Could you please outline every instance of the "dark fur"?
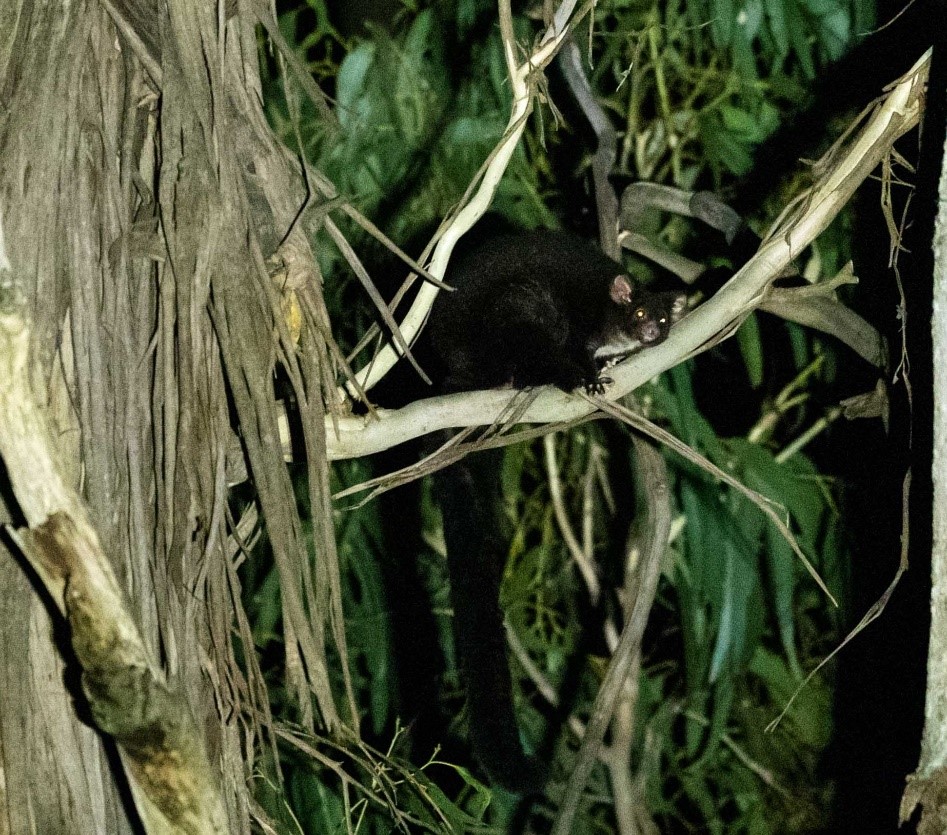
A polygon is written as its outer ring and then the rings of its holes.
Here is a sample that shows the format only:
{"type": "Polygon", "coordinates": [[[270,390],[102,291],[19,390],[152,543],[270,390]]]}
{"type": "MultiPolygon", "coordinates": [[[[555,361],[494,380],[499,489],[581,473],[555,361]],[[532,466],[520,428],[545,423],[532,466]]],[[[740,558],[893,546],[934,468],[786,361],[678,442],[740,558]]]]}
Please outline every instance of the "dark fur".
{"type": "Polygon", "coordinates": [[[582,239],[563,233],[542,230],[497,236],[457,255],[446,278],[456,291],[441,293],[434,305],[429,326],[434,347],[449,371],[444,390],[457,391],[508,385],[519,388],[552,383],[566,392],[583,385],[594,389],[599,378],[595,352],[619,337],[653,345],[664,340],[671,323],[683,310],[683,297],[673,293],[651,294],[633,286],[621,266],[582,239]],[[630,297],[623,304],[612,300],[617,276],[628,282],[630,297]]]}

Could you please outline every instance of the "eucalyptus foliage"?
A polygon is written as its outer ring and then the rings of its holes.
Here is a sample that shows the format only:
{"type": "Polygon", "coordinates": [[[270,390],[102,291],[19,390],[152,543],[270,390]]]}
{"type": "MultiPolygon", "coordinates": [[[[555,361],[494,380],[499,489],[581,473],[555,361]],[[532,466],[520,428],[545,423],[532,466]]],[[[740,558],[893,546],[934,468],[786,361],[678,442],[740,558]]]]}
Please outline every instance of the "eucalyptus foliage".
{"type": "MultiPolygon", "coordinates": [[[[628,767],[642,789],[640,800],[662,832],[803,832],[818,829],[833,790],[816,772],[831,733],[831,673],[823,673],[795,692],[838,637],[839,619],[784,540],[752,502],[669,451],[677,523],[643,652],[635,717],[635,743],[628,767]],[[789,705],[772,732],[765,727],[789,705]]],[[[321,1],[282,14],[280,27],[333,96],[334,124],[327,123],[268,53],[267,105],[274,126],[398,243],[437,222],[458,200],[503,131],[510,107],[493,5],[470,1],[407,5],[388,26],[371,25],[361,37],[342,38],[321,1]]],[[[821,66],[840,55],[871,22],[871,5],[853,0],[670,0],[666,3],[615,0],[599,4],[577,33],[594,86],[620,132],[618,179],[649,179],[687,187],[706,182],[724,187],[751,167],[754,151],[804,93],[821,66]]],[[[607,477],[593,491],[594,545],[605,587],[602,604],[592,608],[552,513],[540,443],[509,448],[504,465],[504,495],[512,534],[502,600],[511,626],[542,676],[557,688],[572,678],[570,711],[585,717],[608,659],[601,627],[620,610],[610,589],[621,583],[627,526],[633,501],[610,505],[609,496],[631,496],[632,450],[624,433],[587,425],[555,441],[568,510],[577,521],[583,512],[583,487],[601,460],[607,477]]],[[[788,408],[760,397],[740,430],[713,425],[699,409],[693,361],[683,364],[639,394],[649,416],[732,476],[782,506],[799,543],[837,599],[846,599],[845,536],[830,484],[802,452],[779,454],[820,412],[807,406],[807,387],[831,383],[832,349],[795,326],[781,326],[792,349],[788,376],[774,380],[771,354],[756,318],[750,318],[738,336],[746,387],[784,393],[788,408]]],[[[339,551],[344,567],[346,627],[363,730],[406,774],[394,802],[433,831],[509,831],[516,804],[477,782],[473,762],[409,765],[405,729],[399,727],[383,533],[376,503],[355,507],[336,508],[339,551]]],[[[586,132],[581,122],[550,107],[535,116],[502,184],[494,208],[520,226],[556,224],[554,208],[581,196],[586,132]],[[554,162],[560,148],[578,149],[579,168],[564,172],[554,162]]],[[[282,789],[274,760],[261,783],[260,802],[288,832],[390,831],[398,817],[342,788],[335,770],[281,743],[282,789]]],[[[437,513],[428,497],[423,503],[420,570],[446,661],[442,692],[451,709],[460,709],[437,513]]],[[[328,242],[319,243],[336,335],[354,344],[372,316],[328,242]]],[[[243,573],[258,648],[280,640],[278,587],[268,570],[264,543],[243,573]]],[[[577,832],[616,831],[612,789],[604,767],[595,775],[577,832]]],[[[520,670],[521,725],[528,747],[538,748],[552,713],[520,670]]],[[[687,247],[692,234],[679,220],[657,218],[650,233],[665,244],[687,247]]],[[[576,746],[571,730],[560,726],[554,777],[563,779],[576,746]]],[[[362,481],[372,473],[366,461],[336,466],[339,487],[362,481]]],[[[556,809],[553,792],[523,824],[539,832],[556,809]]],[[[823,246],[822,263],[838,262],[845,248],[838,233],[823,246]]],[[[521,16],[516,25],[525,45],[536,25],[521,16]]],[[[275,703],[275,714],[292,721],[288,707],[275,703]]],[[[568,93],[554,83],[551,104],[568,93]]],[[[351,769],[369,787],[372,775],[351,769]]],[[[279,670],[270,671],[278,695],[279,670]]]]}

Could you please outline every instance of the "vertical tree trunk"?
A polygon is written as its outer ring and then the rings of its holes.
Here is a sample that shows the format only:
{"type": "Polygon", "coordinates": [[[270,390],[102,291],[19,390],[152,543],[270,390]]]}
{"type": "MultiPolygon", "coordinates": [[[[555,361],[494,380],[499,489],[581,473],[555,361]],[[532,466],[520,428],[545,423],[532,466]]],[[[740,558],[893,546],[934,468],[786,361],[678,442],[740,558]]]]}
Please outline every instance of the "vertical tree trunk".
{"type": "MultiPolygon", "coordinates": [[[[64,470],[82,495],[153,657],[188,699],[224,793],[232,833],[250,830],[246,783],[252,767],[254,737],[238,724],[251,695],[266,698],[261,681],[246,681],[233,656],[230,627],[240,591],[226,553],[226,452],[234,447],[230,407],[249,425],[242,432],[264,512],[274,513],[271,535],[283,585],[288,677],[305,719],[314,715],[329,729],[341,726],[328,679],[323,639],[335,640],[345,658],[325,462],[322,393],[335,382],[323,344],[304,334],[295,370],[310,428],[310,487],[316,519],[316,575],[313,580],[277,435],[271,383],[280,304],[263,262],[283,243],[293,247],[303,310],[320,328],[326,322],[314,260],[304,235],[293,225],[308,194],[297,164],[271,137],[260,108],[255,25],[213,3],[82,0],[67,4],[14,0],[0,5],[0,278],[11,281],[32,332],[31,382],[36,399],[48,409],[64,470]]],[[[0,555],[0,693],[0,833],[118,833],[131,831],[132,806],[110,742],[92,730],[62,621],[52,618],[30,571],[5,549],[0,555]]],[[[0,492],[3,519],[22,522],[8,489],[0,492]]]]}
{"type": "MultiPolygon", "coordinates": [[[[933,382],[932,512],[931,593],[931,617],[925,704],[925,717],[919,764],[913,775],[909,775],[900,810],[901,822],[909,820],[917,807],[921,807],[921,817],[917,832],[923,835],[947,832],[947,148],[941,155],[933,236],[933,312],[931,326],[933,382]]],[[[944,87],[944,57],[935,52],[935,59],[941,65],[932,71],[929,88],[928,119],[944,119],[947,112],[944,87]]],[[[924,137],[943,139],[947,132],[942,124],[924,128],[924,137]]],[[[924,327],[926,323],[917,323],[912,327],[924,327]]],[[[928,158],[935,159],[937,154],[928,153],[928,158]]]]}
{"type": "MultiPolygon", "coordinates": [[[[0,14],[0,206],[6,253],[33,322],[36,396],[53,407],[63,463],[78,488],[81,472],[93,518],[136,606],[136,613],[156,646],[157,603],[150,570],[155,554],[153,501],[145,501],[156,480],[148,475],[152,452],[148,395],[152,364],[141,363],[154,328],[153,268],[131,262],[114,249],[131,230],[132,172],[140,167],[147,112],[136,109],[135,98],[146,91],[117,47],[115,29],[100,4],[6,3],[0,14]]],[[[6,832],[130,832],[127,806],[120,796],[120,767],[81,712],[77,674],[64,665],[64,636],[54,632],[45,601],[7,550],[0,560],[2,614],[0,727],[5,793],[0,816],[6,832]]],[[[16,521],[18,510],[5,502],[4,518],[16,521]]]]}

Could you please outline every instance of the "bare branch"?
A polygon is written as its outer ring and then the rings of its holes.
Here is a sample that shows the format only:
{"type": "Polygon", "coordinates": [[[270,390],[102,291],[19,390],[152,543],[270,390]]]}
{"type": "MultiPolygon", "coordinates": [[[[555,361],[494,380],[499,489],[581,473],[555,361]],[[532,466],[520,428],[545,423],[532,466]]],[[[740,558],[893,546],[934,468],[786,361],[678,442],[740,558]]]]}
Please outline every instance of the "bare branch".
{"type": "MultiPolygon", "coordinates": [[[[684,359],[703,350],[707,343],[728,332],[750,311],[760,306],[769,283],[789,266],[793,259],[825,229],[892,146],[894,141],[918,123],[930,53],[926,53],[879,104],[835,164],[808,192],[799,215],[775,232],[756,254],[717,294],[675,326],[666,342],[641,352],[610,370],[614,383],[608,391],[608,399],[618,399],[684,359]]],[[[489,390],[420,400],[396,411],[379,410],[371,417],[350,416],[327,426],[327,444],[330,458],[346,458],[369,454],[440,429],[493,423],[518,393],[508,390],[489,390]]],[[[580,418],[594,409],[584,398],[544,387],[519,419],[528,424],[580,418]]]]}

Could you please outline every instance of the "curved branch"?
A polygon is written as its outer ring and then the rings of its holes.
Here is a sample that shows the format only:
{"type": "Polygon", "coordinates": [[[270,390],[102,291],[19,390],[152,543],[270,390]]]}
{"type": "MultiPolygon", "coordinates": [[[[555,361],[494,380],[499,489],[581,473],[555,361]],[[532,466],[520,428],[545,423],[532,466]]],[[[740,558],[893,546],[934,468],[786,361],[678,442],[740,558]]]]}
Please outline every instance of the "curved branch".
{"type": "MultiPolygon", "coordinates": [[[[608,391],[608,399],[617,399],[704,348],[707,343],[730,331],[748,312],[760,306],[766,287],[826,228],[892,146],[895,140],[918,123],[930,56],[928,51],[877,106],[835,165],[808,191],[800,214],[763,244],[757,254],[707,302],[674,326],[666,342],[641,352],[610,370],[614,383],[608,391]]],[[[353,416],[327,421],[327,447],[331,459],[363,456],[440,429],[490,424],[507,411],[518,392],[507,390],[489,390],[419,400],[397,411],[378,410],[374,416],[353,416]]],[[[578,419],[595,409],[586,399],[547,387],[542,390],[518,419],[526,424],[578,419]]]]}
{"type": "Polygon", "coordinates": [[[573,831],[574,820],[584,789],[602,746],[603,739],[628,676],[640,654],[641,642],[656,591],[663,557],[667,548],[671,524],[671,513],[666,464],[660,452],[641,439],[635,438],[634,443],[643,490],[648,497],[641,563],[636,588],[629,590],[628,616],[606,674],[594,703],[576,759],[576,764],[570,776],[561,800],[558,816],[552,830],[552,835],[566,835],[573,831]]]}

